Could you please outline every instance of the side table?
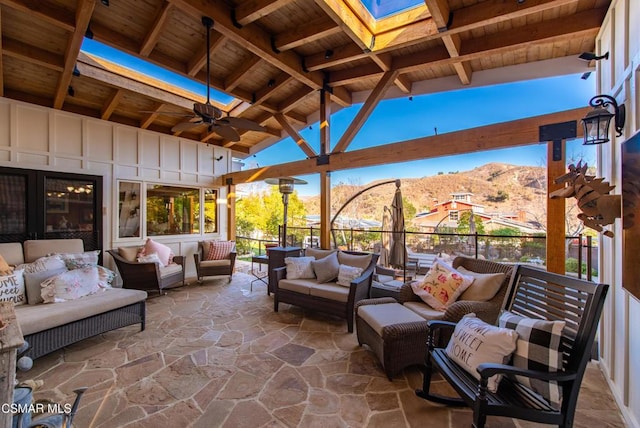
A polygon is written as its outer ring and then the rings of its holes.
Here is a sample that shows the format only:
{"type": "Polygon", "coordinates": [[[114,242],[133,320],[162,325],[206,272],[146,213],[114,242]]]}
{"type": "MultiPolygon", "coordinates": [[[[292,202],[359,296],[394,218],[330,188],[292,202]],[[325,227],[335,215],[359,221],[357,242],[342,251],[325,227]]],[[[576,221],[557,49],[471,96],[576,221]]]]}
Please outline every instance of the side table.
{"type": "Polygon", "coordinates": [[[268,269],[262,271],[262,265],[268,265],[269,260],[267,255],[261,255],[259,256],[252,256],[251,263],[251,273],[256,279],[252,280],[250,284],[250,291],[252,292],[253,283],[259,281],[263,283],[268,286],[268,269]],[[254,263],[258,265],[257,269],[254,267],[254,263]]]}

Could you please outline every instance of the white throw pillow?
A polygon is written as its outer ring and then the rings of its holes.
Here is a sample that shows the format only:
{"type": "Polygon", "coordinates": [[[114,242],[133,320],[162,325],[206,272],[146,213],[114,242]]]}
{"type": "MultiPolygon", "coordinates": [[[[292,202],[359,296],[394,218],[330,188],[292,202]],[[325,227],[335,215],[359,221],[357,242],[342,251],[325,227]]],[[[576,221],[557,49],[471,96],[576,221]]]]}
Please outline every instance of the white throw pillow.
{"type": "MultiPolygon", "coordinates": [[[[512,329],[498,327],[488,324],[475,316],[475,314],[467,314],[457,324],[445,351],[449,358],[456,362],[476,379],[481,379],[476,369],[482,363],[492,363],[507,364],[515,350],[518,334],[512,329]]],[[[496,392],[500,378],[497,374],[488,379],[488,389],[492,392],[496,392]]]]}
{"type": "Polygon", "coordinates": [[[468,270],[463,267],[458,267],[457,270],[463,274],[474,277],[473,283],[460,295],[459,300],[480,301],[487,301],[493,298],[499,291],[505,277],[505,273],[501,272],[495,273],[479,273],[468,270]]]}
{"type": "Polygon", "coordinates": [[[97,266],[99,258],[100,250],[94,250],[81,253],[64,253],[58,254],[65,263],[68,270],[72,270],[89,266],[97,266]]]}
{"type": "Polygon", "coordinates": [[[287,271],[286,275],[287,279],[314,279],[315,275],[312,267],[311,262],[316,259],[313,257],[287,257],[284,259],[287,271]]]}
{"type": "Polygon", "coordinates": [[[25,285],[24,281],[23,270],[15,269],[12,274],[0,276],[0,301],[10,301],[14,303],[14,306],[22,305],[27,302],[25,291],[25,285]]]}
{"type": "Polygon", "coordinates": [[[456,301],[459,296],[473,283],[474,279],[471,275],[464,275],[445,263],[441,260],[437,259],[432,266],[422,281],[416,281],[411,284],[413,292],[431,307],[438,310],[445,311],[450,304],[456,301]]]}
{"type": "Polygon", "coordinates": [[[38,304],[43,302],[41,295],[41,284],[44,280],[65,272],[68,270],[64,261],[59,255],[53,255],[40,258],[31,263],[21,265],[18,267],[24,269],[24,278],[28,304],[33,305],[38,304]]]}
{"type": "Polygon", "coordinates": [[[145,255],[141,255],[137,257],[137,262],[140,263],[156,263],[160,265],[160,267],[164,267],[164,266],[157,253],[156,252],[145,255]]]}
{"type": "Polygon", "coordinates": [[[342,285],[340,286],[350,287],[352,281],[357,278],[362,274],[363,270],[362,268],[346,265],[340,265],[339,270],[337,284],[342,285]]]}
{"type": "Polygon", "coordinates": [[[42,298],[45,303],[58,302],[77,299],[97,292],[104,288],[110,288],[110,284],[114,276],[113,272],[101,266],[92,266],[68,271],[48,279],[42,282],[42,298]]]}
{"type": "Polygon", "coordinates": [[[312,267],[316,277],[319,283],[323,283],[330,282],[336,279],[339,273],[339,265],[337,253],[333,252],[325,257],[311,262],[312,267]]]}

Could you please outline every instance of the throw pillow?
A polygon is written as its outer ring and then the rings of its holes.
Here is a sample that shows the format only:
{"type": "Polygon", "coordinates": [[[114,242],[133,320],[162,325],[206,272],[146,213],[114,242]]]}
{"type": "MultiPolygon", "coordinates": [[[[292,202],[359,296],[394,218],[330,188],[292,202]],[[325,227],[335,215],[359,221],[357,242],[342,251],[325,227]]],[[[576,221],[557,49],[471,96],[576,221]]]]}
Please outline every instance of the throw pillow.
{"type": "MultiPolygon", "coordinates": [[[[475,314],[467,314],[457,324],[445,351],[449,358],[456,362],[476,379],[481,379],[476,369],[482,363],[495,363],[504,364],[508,362],[515,349],[518,335],[514,330],[493,326],[475,317],[475,314]]],[[[488,378],[488,389],[492,392],[496,392],[500,379],[498,374],[488,378]]]]}
{"type": "Polygon", "coordinates": [[[9,275],[11,274],[13,270],[6,261],[2,255],[0,255],[0,275],[9,275]]]}
{"type": "Polygon", "coordinates": [[[165,266],[171,263],[174,255],[170,247],[152,240],[151,238],[148,238],[146,242],[139,255],[145,255],[153,253],[157,253],[160,259],[163,266],[165,266]]]}
{"type": "Polygon", "coordinates": [[[72,270],[89,266],[97,266],[100,252],[100,250],[96,250],[94,251],[89,251],[81,253],[66,253],[58,254],[62,259],[65,263],[68,270],[72,270]]]}
{"type": "Polygon", "coordinates": [[[304,255],[308,257],[313,257],[317,260],[321,259],[333,253],[337,252],[338,251],[334,249],[328,250],[316,248],[309,247],[304,250],[304,255]]]}
{"type": "Polygon", "coordinates": [[[339,264],[344,265],[352,266],[354,267],[358,267],[364,270],[368,267],[371,261],[372,256],[369,254],[359,255],[349,254],[339,251],[338,254],[338,258],[339,264]]]}
{"type": "Polygon", "coordinates": [[[412,291],[432,308],[443,311],[452,303],[473,283],[474,279],[472,276],[464,275],[440,260],[436,260],[421,282],[417,281],[411,283],[412,291]]]}
{"type": "Polygon", "coordinates": [[[10,301],[14,303],[14,306],[22,305],[27,302],[25,291],[25,286],[24,281],[23,270],[15,269],[12,274],[0,276],[0,301],[10,301]]]}
{"type": "Polygon", "coordinates": [[[142,247],[118,247],[118,251],[119,255],[127,261],[130,262],[135,262],[137,258],[139,253],[142,251],[142,247]]]}
{"type": "MultiPolygon", "coordinates": [[[[556,372],[562,368],[562,353],[560,352],[561,334],[566,324],[566,321],[553,321],[539,320],[527,318],[506,311],[499,317],[499,326],[514,329],[519,335],[516,350],[513,357],[513,366],[520,368],[546,372],[556,372]]],[[[519,382],[541,395],[553,405],[559,405],[562,397],[562,390],[556,382],[551,382],[519,376],[515,376],[519,382]]]]}
{"type": "Polygon", "coordinates": [[[228,259],[233,248],[236,242],[233,241],[209,241],[209,250],[205,256],[205,260],[221,260],[228,259]]]}
{"type": "Polygon", "coordinates": [[[68,271],[50,278],[42,282],[41,287],[42,298],[45,303],[60,302],[77,299],[97,292],[104,288],[110,287],[105,281],[105,273],[100,270],[97,266],[92,266],[68,271]]]}
{"type": "Polygon", "coordinates": [[[140,256],[136,259],[138,263],[156,263],[160,265],[160,268],[164,266],[157,253],[153,253],[149,254],[140,256]]]}
{"type": "Polygon", "coordinates": [[[357,278],[362,274],[363,268],[346,265],[340,265],[339,270],[337,284],[342,285],[340,286],[350,287],[352,281],[357,278]]]}
{"type": "Polygon", "coordinates": [[[54,255],[40,258],[31,263],[19,265],[19,268],[24,269],[24,276],[28,305],[35,305],[43,302],[41,295],[41,282],[51,277],[67,271],[66,264],[59,255],[54,255]]]}
{"type": "Polygon", "coordinates": [[[458,267],[457,270],[462,274],[471,276],[475,278],[472,284],[460,295],[459,300],[478,301],[487,301],[493,298],[499,291],[505,277],[505,273],[479,273],[468,270],[463,267],[458,267]]]}
{"type": "Polygon", "coordinates": [[[330,282],[336,279],[339,273],[339,264],[337,254],[335,251],[327,256],[318,260],[312,261],[311,264],[316,277],[319,283],[323,283],[330,282]]]}
{"type": "Polygon", "coordinates": [[[288,279],[315,279],[315,275],[312,267],[311,262],[315,260],[313,257],[286,257],[284,260],[286,267],[287,272],[285,277],[288,279]]]}

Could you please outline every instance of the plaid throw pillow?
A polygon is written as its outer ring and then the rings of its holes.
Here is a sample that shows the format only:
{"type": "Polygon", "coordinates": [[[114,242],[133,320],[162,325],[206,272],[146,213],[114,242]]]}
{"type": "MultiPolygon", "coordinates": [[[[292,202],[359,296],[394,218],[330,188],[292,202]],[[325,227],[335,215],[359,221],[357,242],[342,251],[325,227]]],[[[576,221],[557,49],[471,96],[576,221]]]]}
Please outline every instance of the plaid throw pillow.
{"type": "MultiPolygon", "coordinates": [[[[520,368],[548,372],[556,372],[562,368],[562,354],[559,350],[562,330],[566,325],[565,321],[547,321],[527,318],[505,311],[500,317],[498,326],[514,329],[519,335],[516,350],[513,355],[513,366],[520,368]]],[[[558,406],[562,398],[562,390],[557,382],[534,379],[516,376],[517,381],[541,395],[553,405],[558,406]]]]}
{"type": "Polygon", "coordinates": [[[211,241],[209,246],[209,250],[206,256],[206,260],[221,260],[229,258],[229,256],[234,246],[234,241],[211,241]]]}

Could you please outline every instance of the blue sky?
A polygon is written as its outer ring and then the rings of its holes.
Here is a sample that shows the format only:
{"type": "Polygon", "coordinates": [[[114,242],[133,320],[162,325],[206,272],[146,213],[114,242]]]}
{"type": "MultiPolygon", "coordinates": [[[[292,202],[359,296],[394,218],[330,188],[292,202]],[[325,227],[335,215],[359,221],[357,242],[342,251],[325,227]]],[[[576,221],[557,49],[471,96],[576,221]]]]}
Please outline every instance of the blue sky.
{"type": "MultiPolygon", "coordinates": [[[[418,96],[381,101],[349,147],[349,151],[431,135],[445,133],[554,112],[587,106],[590,98],[595,94],[595,78],[584,80],[578,75],[564,76],[418,96]]],[[[341,171],[332,172],[332,185],[343,183],[366,184],[379,179],[414,178],[435,175],[439,172],[465,171],[490,162],[499,162],[527,166],[546,166],[546,143],[522,147],[444,157],[341,171]]],[[[305,155],[295,144],[291,138],[286,139],[244,160],[245,169],[277,164],[304,159],[305,155]]],[[[334,146],[362,106],[358,104],[342,110],[331,116],[331,141],[334,146]]],[[[595,164],[595,148],[582,145],[582,140],[567,141],[567,160],[584,158],[590,166],[595,164]]],[[[300,195],[314,195],[319,193],[319,174],[299,176],[310,184],[295,187],[300,195]]],[[[315,123],[299,132],[317,152],[319,148],[319,126],[315,123]]]]}
{"type": "Polygon", "coordinates": [[[383,18],[413,7],[423,4],[425,0],[392,0],[394,1],[386,0],[361,0],[361,2],[371,14],[374,18],[378,19],[383,18]]]}

